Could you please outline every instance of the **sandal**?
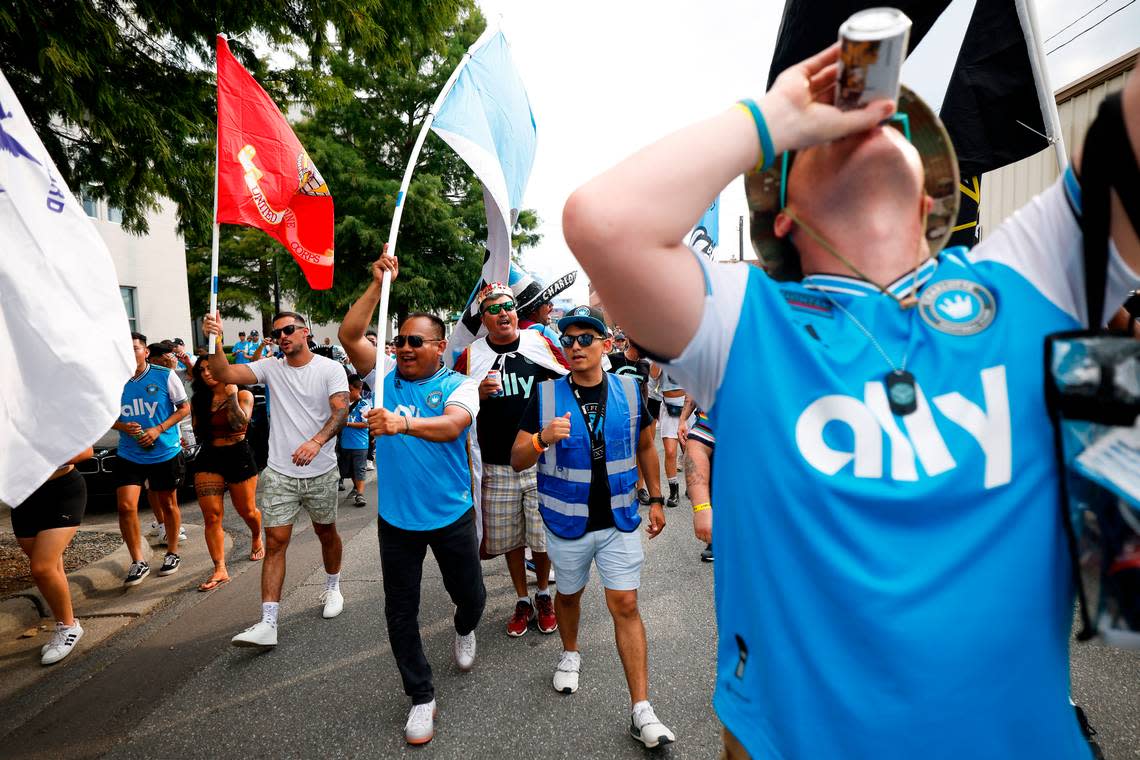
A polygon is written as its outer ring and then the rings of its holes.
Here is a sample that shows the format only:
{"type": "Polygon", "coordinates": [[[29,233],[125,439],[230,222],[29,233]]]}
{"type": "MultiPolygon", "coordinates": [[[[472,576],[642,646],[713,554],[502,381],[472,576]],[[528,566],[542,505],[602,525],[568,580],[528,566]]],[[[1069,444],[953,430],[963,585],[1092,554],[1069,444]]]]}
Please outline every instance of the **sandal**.
{"type": "Polygon", "coordinates": [[[229,576],[224,578],[212,578],[206,582],[203,583],[198,586],[198,592],[209,592],[230,581],[229,576]]]}
{"type": "Polygon", "coordinates": [[[260,548],[252,551],[249,557],[250,562],[255,562],[264,559],[265,555],[265,549],[263,544],[260,548]]]}

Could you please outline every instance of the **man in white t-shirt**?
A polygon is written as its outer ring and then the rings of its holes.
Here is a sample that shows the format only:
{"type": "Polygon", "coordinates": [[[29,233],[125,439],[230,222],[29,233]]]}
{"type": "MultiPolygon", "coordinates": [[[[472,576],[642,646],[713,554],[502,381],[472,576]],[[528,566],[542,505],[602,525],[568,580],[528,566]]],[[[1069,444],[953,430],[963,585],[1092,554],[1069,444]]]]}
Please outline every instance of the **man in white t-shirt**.
{"type": "MultiPolygon", "coordinates": [[[[283,312],[274,317],[272,334],[283,352],[283,359],[262,359],[247,365],[230,365],[221,350],[209,356],[210,373],[221,382],[239,384],[266,384],[274,402],[270,426],[268,464],[258,481],[258,502],[261,506],[265,533],[266,555],[262,568],[262,620],[233,638],[234,646],[271,647],[277,644],[277,618],[285,571],[285,555],[292,533],[292,525],[302,509],[308,512],[321,545],[328,582],[322,596],[324,618],[336,617],[344,607],[339,585],[342,545],[336,526],[338,472],[334,440],[348,418],[348,392],[347,375],[339,363],[313,354],[308,345],[309,331],[299,313],[283,312]]],[[[220,345],[222,329],[219,317],[205,317],[203,331],[220,345]]]]}

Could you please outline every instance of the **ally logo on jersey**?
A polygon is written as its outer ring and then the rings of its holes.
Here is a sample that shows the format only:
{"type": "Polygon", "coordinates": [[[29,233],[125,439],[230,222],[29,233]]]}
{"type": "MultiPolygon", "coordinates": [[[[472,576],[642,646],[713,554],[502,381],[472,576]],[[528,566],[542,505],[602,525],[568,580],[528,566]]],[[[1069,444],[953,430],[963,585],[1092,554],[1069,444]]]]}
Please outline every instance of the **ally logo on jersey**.
{"type": "Polygon", "coordinates": [[[948,446],[932,411],[932,406],[947,420],[967,433],[981,449],[984,460],[983,485],[987,490],[1010,483],[1012,468],[1011,424],[1005,365],[984,368],[980,373],[983,396],[981,405],[955,391],[938,395],[928,401],[919,383],[915,385],[916,411],[901,418],[892,414],[884,382],[877,380],[866,382],[862,399],[833,393],[816,399],[801,412],[795,424],[795,441],[800,454],[815,469],[827,476],[834,476],[850,464],[855,478],[882,479],[886,471],[894,481],[918,481],[920,465],[925,475],[932,477],[956,469],[958,461],[948,446]],[[841,448],[837,436],[825,436],[825,428],[836,425],[848,428],[850,445],[841,448]],[[889,455],[884,445],[884,437],[889,445],[889,455]]]}

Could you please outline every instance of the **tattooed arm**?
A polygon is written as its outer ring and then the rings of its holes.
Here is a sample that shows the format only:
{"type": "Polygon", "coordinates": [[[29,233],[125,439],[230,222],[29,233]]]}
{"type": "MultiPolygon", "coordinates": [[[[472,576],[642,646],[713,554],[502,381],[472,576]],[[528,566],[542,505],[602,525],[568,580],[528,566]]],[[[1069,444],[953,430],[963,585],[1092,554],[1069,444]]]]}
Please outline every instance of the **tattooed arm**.
{"type": "Polygon", "coordinates": [[[229,396],[227,407],[227,419],[231,429],[235,431],[243,430],[250,423],[254,401],[252,393],[246,390],[239,390],[235,387],[234,391],[229,396]]]}
{"type": "Polygon", "coordinates": [[[325,444],[334,438],[344,426],[348,416],[348,391],[338,391],[329,396],[329,403],[331,414],[329,418],[319,431],[310,439],[301,444],[294,452],[292,458],[293,463],[299,466],[306,466],[312,462],[325,444]]]}
{"type": "MultiPolygon", "coordinates": [[[[684,468],[688,498],[695,507],[709,503],[711,494],[709,478],[711,470],[711,450],[703,443],[695,439],[687,444],[684,457],[684,468]]],[[[693,513],[694,533],[698,539],[707,543],[711,542],[712,516],[712,509],[704,509],[693,513]]]]}

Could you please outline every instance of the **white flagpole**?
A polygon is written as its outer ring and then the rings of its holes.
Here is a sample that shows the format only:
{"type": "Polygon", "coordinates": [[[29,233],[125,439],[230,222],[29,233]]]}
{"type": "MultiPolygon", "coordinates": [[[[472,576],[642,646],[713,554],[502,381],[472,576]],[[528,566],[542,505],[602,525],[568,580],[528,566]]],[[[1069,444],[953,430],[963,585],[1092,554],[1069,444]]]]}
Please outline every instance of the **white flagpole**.
{"type": "Polygon", "coordinates": [[[1063,133],[1055,96],[1050,82],[1045,54],[1034,5],[1030,0],[1016,0],[1015,4],[1026,42],[1040,107],[1043,117],[1047,139],[1054,149],[1059,172],[1063,172],[1068,167],[1069,159],[1065,146],[1063,133]]]}
{"type": "MultiPolygon", "coordinates": [[[[217,221],[218,203],[220,141],[216,136],[215,163],[215,176],[212,223],[211,261],[209,315],[217,317],[219,254],[219,246],[220,226],[217,221]]],[[[211,336],[208,340],[208,354],[214,354],[218,339],[211,336]]]]}
{"type": "MultiPolygon", "coordinates": [[[[448,79],[430,108],[416,140],[397,195],[393,218],[387,245],[387,255],[395,255],[397,238],[405,200],[413,172],[423,145],[439,108],[475,51],[483,45],[499,30],[495,27],[487,29],[474,44],[470,47],[448,79]]],[[[391,280],[390,273],[385,271],[383,278],[377,330],[378,335],[376,364],[377,380],[377,387],[373,389],[376,409],[383,407],[384,345],[386,333],[385,325],[388,319],[391,280]]]]}

